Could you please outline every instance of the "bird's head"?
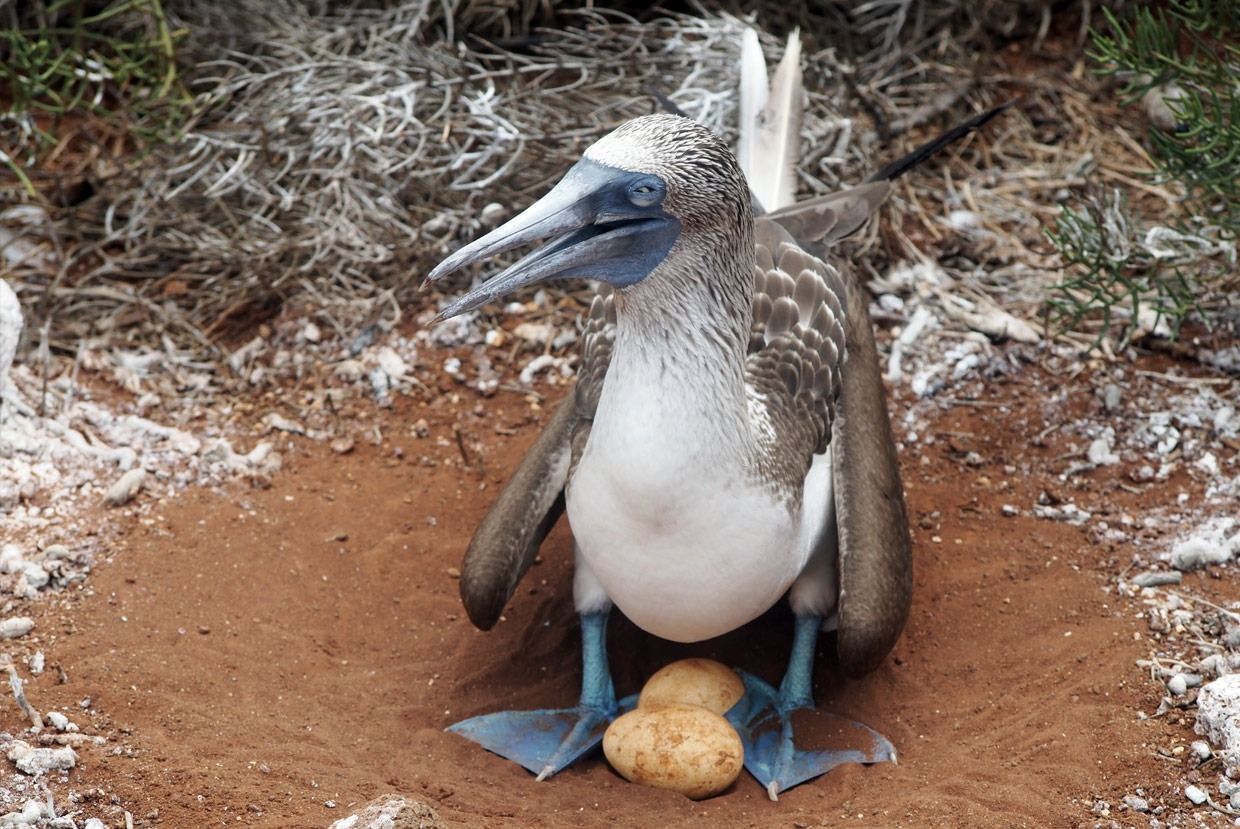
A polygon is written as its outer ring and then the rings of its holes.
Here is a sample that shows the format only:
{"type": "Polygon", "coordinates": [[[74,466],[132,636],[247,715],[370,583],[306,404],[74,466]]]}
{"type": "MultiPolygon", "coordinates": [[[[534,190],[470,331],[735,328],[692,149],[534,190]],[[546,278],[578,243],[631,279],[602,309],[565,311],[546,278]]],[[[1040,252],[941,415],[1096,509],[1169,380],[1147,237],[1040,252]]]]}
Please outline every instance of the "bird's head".
{"type": "Polygon", "coordinates": [[[749,192],[734,155],[710,131],[690,119],[671,115],[653,115],[631,120],[596,142],[547,195],[513,219],[446,258],[427,276],[427,284],[488,257],[535,242],[548,241],[504,271],[452,302],[437,318],[442,320],[482,306],[527,285],[558,278],[581,277],[600,280],[621,289],[637,284],[656,270],[682,238],[725,234],[749,220],[749,192]]]}

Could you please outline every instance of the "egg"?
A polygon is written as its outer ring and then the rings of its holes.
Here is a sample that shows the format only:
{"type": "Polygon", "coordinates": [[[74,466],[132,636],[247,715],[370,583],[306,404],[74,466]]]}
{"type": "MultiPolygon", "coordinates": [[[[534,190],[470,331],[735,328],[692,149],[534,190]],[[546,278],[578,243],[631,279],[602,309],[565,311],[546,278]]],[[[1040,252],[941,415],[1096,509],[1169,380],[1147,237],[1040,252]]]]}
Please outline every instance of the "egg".
{"type": "Polygon", "coordinates": [[[616,719],[606,731],[603,741],[604,754],[616,771],[631,782],[674,791],[696,800],[713,796],[723,791],[735,781],[743,767],[743,747],[737,732],[727,720],[719,714],[696,705],[670,704],[659,708],[637,708],[616,719]]]}
{"type": "Polygon", "coordinates": [[[678,704],[698,705],[717,714],[725,714],[744,694],[744,684],[736,672],[719,662],[707,659],[691,658],[671,663],[658,671],[647,681],[640,694],[638,707],[652,709],[678,704]]]}

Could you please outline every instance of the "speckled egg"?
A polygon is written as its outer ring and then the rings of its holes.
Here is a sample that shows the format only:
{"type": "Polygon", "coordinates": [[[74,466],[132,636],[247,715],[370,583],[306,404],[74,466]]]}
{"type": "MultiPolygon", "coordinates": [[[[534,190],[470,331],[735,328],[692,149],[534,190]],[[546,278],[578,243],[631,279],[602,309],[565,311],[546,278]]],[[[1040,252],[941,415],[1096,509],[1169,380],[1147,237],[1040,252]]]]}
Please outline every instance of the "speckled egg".
{"type": "Polygon", "coordinates": [[[671,663],[658,671],[647,681],[640,694],[638,708],[654,709],[676,704],[684,704],[701,706],[717,714],[724,714],[743,696],[744,690],[743,682],[737,673],[720,662],[708,659],[690,658],[671,663]]]}
{"type": "Polygon", "coordinates": [[[718,795],[735,781],[743,767],[743,747],[738,734],[731,724],[719,714],[696,705],[669,705],[659,708],[638,708],[617,718],[606,731],[603,741],[604,754],[616,771],[631,782],[674,791],[696,800],[718,795]]]}

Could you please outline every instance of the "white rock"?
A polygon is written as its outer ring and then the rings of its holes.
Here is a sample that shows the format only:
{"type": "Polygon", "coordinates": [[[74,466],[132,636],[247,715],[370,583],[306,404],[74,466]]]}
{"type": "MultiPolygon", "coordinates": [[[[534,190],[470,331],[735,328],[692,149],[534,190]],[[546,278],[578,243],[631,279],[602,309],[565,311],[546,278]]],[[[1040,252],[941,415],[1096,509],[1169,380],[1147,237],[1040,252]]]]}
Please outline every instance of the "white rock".
{"type": "Polygon", "coordinates": [[[141,490],[145,480],[145,470],[141,467],[135,467],[124,473],[107,491],[104,497],[104,502],[115,507],[127,503],[141,490]]]}
{"type": "Polygon", "coordinates": [[[545,370],[561,363],[561,359],[549,354],[542,354],[531,360],[520,372],[519,377],[520,382],[524,385],[532,384],[534,379],[537,374],[545,370]]]}
{"type": "Polygon", "coordinates": [[[59,731],[63,732],[67,730],[70,723],[69,719],[62,713],[55,711],[49,711],[45,716],[50,723],[59,731]]]}
{"type": "Polygon", "coordinates": [[[407,826],[425,829],[442,829],[442,824],[436,811],[428,805],[399,795],[390,794],[381,797],[368,804],[359,812],[337,820],[330,825],[329,829],[394,829],[407,826]]]}
{"type": "Polygon", "coordinates": [[[354,359],[346,359],[337,364],[333,370],[334,376],[342,380],[351,382],[359,380],[366,375],[366,370],[364,365],[361,361],[354,359]]]}
{"type": "Polygon", "coordinates": [[[15,544],[9,543],[0,548],[0,572],[9,573],[14,573],[19,571],[25,560],[20,548],[15,544]]]}
{"type": "Polygon", "coordinates": [[[45,656],[41,650],[36,652],[30,659],[29,666],[31,673],[37,675],[43,673],[45,662],[45,656]]]}
{"type": "Polygon", "coordinates": [[[1176,696],[1183,695],[1187,690],[1187,680],[1183,674],[1177,673],[1170,678],[1167,683],[1167,688],[1170,693],[1176,696]]]}
{"type": "Polygon", "coordinates": [[[77,758],[76,752],[68,746],[57,748],[36,748],[22,740],[15,740],[10,744],[7,754],[8,758],[16,764],[18,770],[31,775],[54,770],[65,770],[73,768],[76,764],[77,758]]]}
{"type": "Polygon", "coordinates": [[[399,381],[409,373],[410,368],[406,361],[390,347],[385,346],[378,351],[376,358],[379,367],[394,381],[399,381]]]}
{"type": "Polygon", "coordinates": [[[513,335],[529,343],[536,345],[544,345],[551,342],[555,335],[555,329],[552,325],[545,323],[522,322],[513,328],[513,335]]]}
{"type": "Polygon", "coordinates": [[[1218,459],[1212,452],[1207,452],[1195,461],[1194,465],[1203,472],[1211,477],[1217,477],[1221,471],[1218,459]]]}
{"type": "Polygon", "coordinates": [[[314,343],[320,342],[322,335],[320,328],[313,322],[307,322],[302,331],[302,336],[307,342],[314,343]]]}
{"type": "Polygon", "coordinates": [[[36,590],[46,586],[50,582],[50,577],[46,570],[40,565],[34,562],[25,562],[22,571],[28,586],[36,590]]]}
{"type": "Polygon", "coordinates": [[[73,555],[68,547],[62,544],[51,544],[43,550],[43,558],[47,560],[68,559],[73,555]]]}
{"type": "Polygon", "coordinates": [[[271,430],[275,430],[297,435],[306,435],[306,429],[301,424],[273,411],[268,413],[263,420],[271,430]]]}
{"type": "Polygon", "coordinates": [[[1171,105],[1182,105],[1182,100],[1185,96],[1183,88],[1173,81],[1159,85],[1150,87],[1142,97],[1142,105],[1150,122],[1159,129],[1165,132],[1174,132],[1179,125],[1179,119],[1171,105]]]}
{"type": "Polygon", "coordinates": [[[1189,785],[1184,790],[1184,794],[1193,804],[1198,805],[1205,803],[1208,798],[1207,792],[1194,785],[1189,785]]]}
{"type": "Polygon", "coordinates": [[[11,639],[18,638],[27,634],[34,628],[35,624],[33,620],[28,617],[11,617],[0,622],[0,639],[11,639]]]}
{"type": "Polygon", "coordinates": [[[1223,518],[1208,522],[1197,529],[1186,539],[1176,544],[1171,553],[1171,563],[1178,570],[1189,570],[1210,564],[1219,564],[1228,561],[1240,552],[1240,532],[1231,533],[1236,523],[1235,519],[1223,518]]]}
{"type": "Polygon", "coordinates": [[[1113,451],[1113,433],[1109,426],[1105,433],[1091,443],[1087,451],[1088,460],[1096,466],[1117,464],[1120,460],[1119,456],[1113,451]]]}
{"type": "Polygon", "coordinates": [[[1193,753],[1200,761],[1204,761],[1208,759],[1212,756],[1212,751],[1210,745],[1205,741],[1202,740],[1192,741],[1190,748],[1193,753]]]}
{"type": "Polygon", "coordinates": [[[28,800],[20,811],[10,812],[0,816],[0,825],[7,826],[33,825],[45,816],[45,809],[43,804],[35,800],[28,800]]]}
{"type": "Polygon", "coordinates": [[[479,219],[483,226],[487,228],[491,228],[499,225],[507,214],[506,208],[502,205],[496,202],[492,202],[485,205],[479,213],[479,219]]]}
{"type": "Polygon", "coordinates": [[[1235,759],[1240,759],[1240,674],[1228,674],[1203,686],[1198,693],[1195,731],[1208,739],[1223,755],[1229,766],[1233,765],[1235,759]]]}
{"type": "Polygon", "coordinates": [[[1083,525],[1090,520],[1092,514],[1082,509],[1073,503],[1067,503],[1060,506],[1045,505],[1039,504],[1034,506],[1034,516],[1041,518],[1062,521],[1075,526],[1083,525]]]}
{"type": "Polygon", "coordinates": [[[106,823],[97,818],[88,818],[84,824],[83,829],[107,829],[106,823]]]}

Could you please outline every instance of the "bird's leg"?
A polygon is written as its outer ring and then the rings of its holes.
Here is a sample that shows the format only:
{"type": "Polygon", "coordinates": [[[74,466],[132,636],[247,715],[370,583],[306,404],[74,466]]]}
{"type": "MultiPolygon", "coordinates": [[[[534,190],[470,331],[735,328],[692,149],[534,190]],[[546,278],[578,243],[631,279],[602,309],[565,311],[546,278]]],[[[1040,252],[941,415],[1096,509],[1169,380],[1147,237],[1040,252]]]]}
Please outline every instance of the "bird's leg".
{"type": "Polygon", "coordinates": [[[797,616],[792,650],[787,670],[778,690],[752,674],[741,671],[746,693],[726,716],[737,728],[744,744],[745,767],[767,790],[772,800],[777,799],[779,793],[821,775],[842,764],[852,762],[870,764],[896,759],[895,749],[885,737],[861,723],[851,722],[863,747],[840,750],[802,751],[794,745],[791,715],[795,710],[815,708],[812,693],[812,673],[817,639],[822,623],[820,616],[797,616]]]}
{"type": "MultiPolygon", "coordinates": [[[[608,611],[581,614],[583,668],[582,691],[578,705],[573,708],[499,712],[471,718],[450,726],[447,730],[461,735],[506,758],[518,763],[537,775],[540,781],[562,770],[599,744],[608,725],[621,711],[622,706],[616,699],[606,652],[606,627],[608,611]]],[[[632,701],[624,700],[625,707],[631,707],[632,701]]]]}

